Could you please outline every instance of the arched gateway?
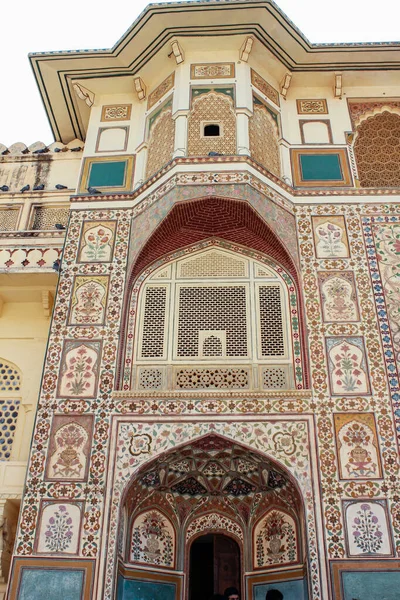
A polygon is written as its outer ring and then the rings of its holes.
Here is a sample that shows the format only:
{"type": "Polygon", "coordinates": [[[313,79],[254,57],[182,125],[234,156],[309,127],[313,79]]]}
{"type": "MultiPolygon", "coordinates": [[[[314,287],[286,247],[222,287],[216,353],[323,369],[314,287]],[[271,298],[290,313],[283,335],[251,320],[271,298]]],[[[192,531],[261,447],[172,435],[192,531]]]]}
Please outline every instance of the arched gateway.
{"type": "Polygon", "coordinates": [[[307,573],[305,519],[303,499],[296,483],[288,470],[265,454],[248,448],[225,437],[211,433],[163,453],[143,466],[126,485],[119,512],[118,557],[118,584],[117,599],[122,600],[139,597],[174,600],[182,597],[194,600],[208,598],[232,585],[240,589],[241,597],[251,599],[255,581],[262,584],[255,587],[256,594],[266,590],[270,582],[284,590],[289,584],[298,599],[305,597],[305,584],[307,573]]]}

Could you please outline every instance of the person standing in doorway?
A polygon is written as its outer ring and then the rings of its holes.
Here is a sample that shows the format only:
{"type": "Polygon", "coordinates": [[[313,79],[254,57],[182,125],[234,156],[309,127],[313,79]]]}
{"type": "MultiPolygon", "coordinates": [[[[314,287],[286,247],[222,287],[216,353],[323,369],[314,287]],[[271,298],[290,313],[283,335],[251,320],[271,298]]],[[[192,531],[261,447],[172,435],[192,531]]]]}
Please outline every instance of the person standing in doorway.
{"type": "Polygon", "coordinates": [[[224,595],[225,600],[240,600],[240,598],[239,591],[234,587],[230,587],[225,590],[224,595]]]}

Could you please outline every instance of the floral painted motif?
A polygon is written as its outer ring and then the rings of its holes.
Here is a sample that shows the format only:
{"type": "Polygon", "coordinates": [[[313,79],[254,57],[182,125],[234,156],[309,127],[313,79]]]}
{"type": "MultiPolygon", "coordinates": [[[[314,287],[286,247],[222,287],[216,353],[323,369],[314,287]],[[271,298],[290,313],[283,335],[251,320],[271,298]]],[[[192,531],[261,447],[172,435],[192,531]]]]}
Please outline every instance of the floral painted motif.
{"type": "Polygon", "coordinates": [[[132,456],[137,456],[141,454],[148,454],[150,451],[152,439],[147,433],[142,435],[138,434],[139,435],[132,435],[130,444],[129,451],[132,456]]]}
{"type": "Polygon", "coordinates": [[[318,278],[320,287],[323,317],[325,322],[351,322],[358,321],[359,317],[353,273],[349,272],[335,272],[322,272],[318,273],[318,278]]]}
{"type": "Polygon", "coordinates": [[[108,276],[102,276],[92,277],[76,276],[74,284],[74,288],[72,294],[72,306],[69,320],[69,324],[76,325],[102,324],[104,320],[108,285],[108,276]]]}
{"type": "Polygon", "coordinates": [[[81,246],[79,254],[79,262],[110,262],[112,256],[115,233],[115,222],[111,221],[99,222],[93,221],[89,221],[84,224],[82,235],[81,246]]]}
{"type": "Polygon", "coordinates": [[[313,217],[313,223],[316,247],[316,254],[317,258],[344,258],[349,256],[348,244],[346,230],[343,217],[339,216],[333,216],[329,217],[313,217]]]}
{"type": "Polygon", "coordinates": [[[100,342],[73,342],[67,341],[65,344],[61,367],[61,378],[58,391],[60,397],[70,397],[75,398],[79,397],[86,398],[91,398],[95,396],[97,391],[96,387],[98,371],[100,348],[100,342]]]}
{"type": "Polygon", "coordinates": [[[254,532],[254,539],[255,543],[254,552],[254,568],[263,568],[271,565],[292,563],[297,562],[297,549],[296,528],[295,523],[292,517],[285,513],[277,510],[271,510],[266,517],[262,519],[256,526],[254,532]]]}
{"type": "Polygon", "coordinates": [[[345,395],[366,394],[370,393],[368,375],[365,358],[365,351],[362,338],[358,337],[341,338],[327,337],[326,340],[328,352],[330,380],[331,384],[331,391],[333,395],[345,395]]]}
{"type": "Polygon", "coordinates": [[[74,479],[83,480],[86,469],[87,457],[84,451],[88,441],[88,433],[84,428],[75,422],[70,422],[57,430],[54,437],[55,449],[51,457],[48,472],[49,477],[53,479],[74,479]]]}
{"type": "Polygon", "coordinates": [[[150,564],[170,568],[174,567],[175,539],[174,530],[172,524],[163,514],[156,510],[151,510],[138,516],[133,523],[131,550],[131,562],[150,564]]]}
{"type": "Polygon", "coordinates": [[[373,414],[349,414],[335,414],[334,418],[338,447],[340,475],[342,479],[371,478],[376,478],[381,476],[380,462],[377,447],[377,438],[373,414]]]}
{"type": "Polygon", "coordinates": [[[374,502],[365,502],[347,503],[346,514],[348,536],[349,556],[360,556],[391,555],[392,551],[391,544],[391,537],[388,530],[386,507],[385,501],[378,501],[374,502]]]}
{"type": "Polygon", "coordinates": [[[80,520],[81,514],[80,506],[78,504],[58,503],[51,502],[44,506],[42,514],[41,523],[38,539],[38,552],[61,554],[59,553],[76,554],[78,549],[80,520]]]}

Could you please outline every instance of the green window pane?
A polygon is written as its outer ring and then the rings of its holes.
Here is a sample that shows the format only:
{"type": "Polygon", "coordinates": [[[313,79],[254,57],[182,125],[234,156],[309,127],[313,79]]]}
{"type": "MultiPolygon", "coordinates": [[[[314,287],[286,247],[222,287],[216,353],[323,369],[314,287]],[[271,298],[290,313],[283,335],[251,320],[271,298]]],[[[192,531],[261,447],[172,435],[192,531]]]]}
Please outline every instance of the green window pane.
{"type": "Polygon", "coordinates": [[[341,167],[339,154],[300,154],[300,162],[302,177],[302,181],[343,181],[343,176],[341,167]]]}
{"type": "Polygon", "coordinates": [[[91,164],[88,187],[121,187],[125,185],[125,175],[127,163],[126,161],[115,161],[110,162],[96,162],[91,164]]]}

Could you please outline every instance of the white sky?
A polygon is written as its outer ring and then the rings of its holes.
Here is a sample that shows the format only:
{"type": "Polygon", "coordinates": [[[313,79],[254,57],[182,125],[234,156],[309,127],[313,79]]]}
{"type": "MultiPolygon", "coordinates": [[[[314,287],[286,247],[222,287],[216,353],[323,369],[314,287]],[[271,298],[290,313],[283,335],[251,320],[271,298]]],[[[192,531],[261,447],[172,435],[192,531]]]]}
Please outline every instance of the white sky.
{"type": "MultiPolygon", "coordinates": [[[[54,142],[27,57],[28,52],[75,49],[111,48],[148,4],[147,0],[115,0],[109,4],[102,0],[67,0],[63,2],[55,0],[1,0],[0,69],[0,142],[8,146],[18,141],[29,145],[39,140],[47,144],[54,142]]],[[[400,0],[383,0],[379,3],[371,0],[340,0],[328,1],[302,0],[276,0],[279,6],[311,42],[400,41],[399,19],[400,15],[400,0]]]]}

